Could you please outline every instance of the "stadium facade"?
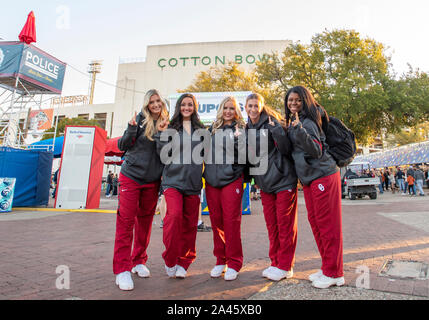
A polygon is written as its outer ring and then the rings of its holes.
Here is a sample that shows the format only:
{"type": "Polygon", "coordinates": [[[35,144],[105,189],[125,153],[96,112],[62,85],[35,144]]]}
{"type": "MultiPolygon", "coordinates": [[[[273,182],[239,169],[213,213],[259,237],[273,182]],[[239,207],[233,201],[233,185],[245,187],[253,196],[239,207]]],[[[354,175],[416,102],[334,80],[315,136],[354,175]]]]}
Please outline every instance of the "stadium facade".
{"type": "Polygon", "coordinates": [[[190,85],[195,79],[198,73],[213,67],[226,65],[230,62],[237,62],[243,70],[248,71],[255,67],[257,61],[263,59],[264,54],[275,52],[281,52],[292,43],[287,40],[264,40],[260,41],[244,41],[210,42],[158,45],[148,46],[145,61],[124,61],[119,64],[116,84],[115,101],[110,104],[103,104],[83,105],[59,108],[54,111],[54,118],[73,117],[80,117],[99,120],[110,138],[122,135],[130,118],[132,117],[133,113],[141,108],[145,91],[153,88],[158,89],[165,98],[190,85]]]}

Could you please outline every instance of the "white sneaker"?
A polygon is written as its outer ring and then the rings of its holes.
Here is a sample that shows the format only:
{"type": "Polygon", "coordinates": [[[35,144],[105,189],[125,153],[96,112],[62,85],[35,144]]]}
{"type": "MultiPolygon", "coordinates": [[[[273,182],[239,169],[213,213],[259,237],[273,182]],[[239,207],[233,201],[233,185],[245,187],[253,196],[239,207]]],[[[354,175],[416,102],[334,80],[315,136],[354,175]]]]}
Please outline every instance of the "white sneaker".
{"type": "Polygon", "coordinates": [[[133,290],[134,286],[131,276],[131,274],[129,271],[125,271],[116,275],[116,285],[118,285],[121,290],[127,290],[125,291],[132,290],[133,290]]]}
{"type": "Polygon", "coordinates": [[[322,270],[319,269],[316,273],[310,274],[308,279],[313,282],[314,281],[319,278],[319,277],[323,275],[323,274],[322,270]]]}
{"type": "Polygon", "coordinates": [[[143,264],[139,264],[132,268],[131,272],[133,273],[137,273],[139,277],[146,278],[146,277],[150,277],[150,272],[148,268],[144,265],[143,264]]]}
{"type": "Polygon", "coordinates": [[[237,278],[238,274],[239,273],[235,270],[231,268],[227,268],[227,269],[224,276],[224,280],[231,281],[231,280],[235,280],[237,278]]]}
{"type": "Polygon", "coordinates": [[[178,265],[177,264],[177,269],[175,274],[176,278],[185,278],[187,274],[187,271],[182,267],[178,265]]]}
{"type": "Polygon", "coordinates": [[[215,278],[220,277],[225,270],[226,269],[226,265],[216,265],[211,271],[210,273],[211,277],[215,278]]]}
{"type": "Polygon", "coordinates": [[[293,277],[293,270],[287,271],[277,268],[275,268],[268,272],[267,273],[267,278],[274,281],[279,281],[282,279],[286,278],[288,279],[293,277]]]}
{"type": "Polygon", "coordinates": [[[339,286],[345,285],[344,284],[345,282],[344,277],[333,278],[329,277],[326,276],[322,274],[321,276],[312,282],[312,285],[317,288],[324,289],[334,285],[339,286]]]}
{"type": "Polygon", "coordinates": [[[269,267],[263,270],[262,275],[262,276],[267,278],[268,276],[268,272],[269,274],[272,270],[277,269],[276,267],[272,266],[269,267]]]}
{"type": "Polygon", "coordinates": [[[177,266],[176,264],[173,268],[172,266],[171,268],[165,265],[165,269],[168,276],[171,278],[171,277],[175,277],[177,268],[177,266]]]}

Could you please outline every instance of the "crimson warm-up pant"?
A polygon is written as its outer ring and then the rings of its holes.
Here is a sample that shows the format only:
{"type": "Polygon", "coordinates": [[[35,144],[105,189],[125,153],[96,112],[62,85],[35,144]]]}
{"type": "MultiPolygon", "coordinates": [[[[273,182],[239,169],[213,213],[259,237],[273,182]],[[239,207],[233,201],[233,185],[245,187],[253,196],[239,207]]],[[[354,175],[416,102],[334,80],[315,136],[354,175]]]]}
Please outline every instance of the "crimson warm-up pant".
{"type": "Polygon", "coordinates": [[[160,181],[143,185],[138,184],[138,183],[122,174],[119,175],[119,203],[117,211],[116,230],[113,263],[113,271],[115,275],[125,271],[131,271],[132,267],[141,264],[145,264],[148,258],[146,251],[149,244],[152,226],[153,218],[157,204],[160,181]],[[131,249],[133,241],[133,231],[134,233],[134,245],[131,255],[131,249]]]}
{"type": "Polygon", "coordinates": [[[297,190],[295,189],[281,191],[277,193],[266,193],[261,190],[261,199],[263,207],[263,211],[268,232],[269,242],[269,256],[271,260],[271,265],[285,271],[289,271],[293,268],[295,259],[295,253],[297,242],[297,190]]]}
{"type": "Polygon", "coordinates": [[[196,243],[197,229],[200,201],[200,194],[196,195],[185,195],[174,188],[167,188],[163,193],[165,198],[167,210],[163,225],[163,242],[165,246],[165,250],[162,255],[167,267],[173,267],[177,264],[187,270],[196,257],[196,243]]]}
{"type": "Polygon", "coordinates": [[[216,265],[226,265],[238,272],[241,268],[243,264],[243,255],[241,237],[242,198],[243,192],[243,179],[240,177],[228,185],[221,188],[216,188],[206,183],[206,197],[213,234],[214,248],[213,253],[216,258],[216,265]]]}
{"type": "Polygon", "coordinates": [[[314,180],[309,186],[303,186],[304,196],[308,214],[308,219],[311,226],[316,243],[322,259],[322,271],[325,276],[336,278],[343,276],[343,250],[342,227],[341,190],[341,183],[340,172],[314,180]]]}

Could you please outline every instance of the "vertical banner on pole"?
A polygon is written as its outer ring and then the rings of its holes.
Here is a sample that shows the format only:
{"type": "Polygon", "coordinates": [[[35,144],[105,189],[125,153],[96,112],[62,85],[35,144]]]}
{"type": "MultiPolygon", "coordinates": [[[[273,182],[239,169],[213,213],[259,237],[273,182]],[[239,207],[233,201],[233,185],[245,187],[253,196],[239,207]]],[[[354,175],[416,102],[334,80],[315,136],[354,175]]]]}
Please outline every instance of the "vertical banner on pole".
{"type": "MultiPolygon", "coordinates": [[[[244,215],[251,214],[250,195],[250,183],[244,183],[243,186],[242,208],[242,215],[244,215]]],[[[206,199],[205,192],[205,188],[203,188],[203,190],[202,194],[203,198],[201,202],[201,214],[204,215],[209,215],[209,210],[206,199]]]]}
{"type": "Polygon", "coordinates": [[[65,136],[58,180],[57,195],[55,205],[56,208],[72,209],[93,209],[99,207],[102,173],[104,161],[104,156],[107,133],[106,131],[94,126],[66,126],[65,136]]]}

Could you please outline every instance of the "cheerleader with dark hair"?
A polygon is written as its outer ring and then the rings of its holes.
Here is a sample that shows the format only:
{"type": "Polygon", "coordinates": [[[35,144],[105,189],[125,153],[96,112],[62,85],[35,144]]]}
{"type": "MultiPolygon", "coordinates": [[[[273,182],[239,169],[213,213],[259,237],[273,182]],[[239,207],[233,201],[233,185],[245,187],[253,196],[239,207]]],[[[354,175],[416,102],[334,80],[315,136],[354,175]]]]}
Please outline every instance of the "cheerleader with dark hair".
{"type": "Polygon", "coordinates": [[[155,136],[157,143],[158,152],[165,166],[163,171],[161,185],[167,208],[163,224],[163,239],[165,250],[162,255],[165,262],[165,269],[168,277],[185,278],[189,267],[196,257],[196,243],[197,227],[200,203],[200,195],[202,187],[202,181],[203,161],[197,162],[191,155],[201,142],[192,139],[194,132],[199,129],[204,129],[204,125],[200,121],[197,111],[198,105],[196,98],[190,94],[182,94],[176,104],[175,112],[168,126],[169,135],[171,132],[172,141],[163,141],[161,132],[155,136]],[[165,154],[163,150],[169,143],[172,147],[171,152],[165,154]],[[172,155],[172,160],[165,159],[172,155]]]}
{"type": "Polygon", "coordinates": [[[303,185],[304,196],[309,220],[318,249],[322,259],[321,269],[309,277],[314,287],[321,288],[327,288],[333,285],[340,286],[344,284],[343,267],[342,219],[341,206],[341,182],[340,173],[335,161],[327,151],[323,129],[330,119],[323,107],[319,105],[308,90],[300,85],[290,89],[286,94],[285,101],[286,120],[289,126],[288,131],[293,147],[292,155],[298,177],[303,185]]]}

